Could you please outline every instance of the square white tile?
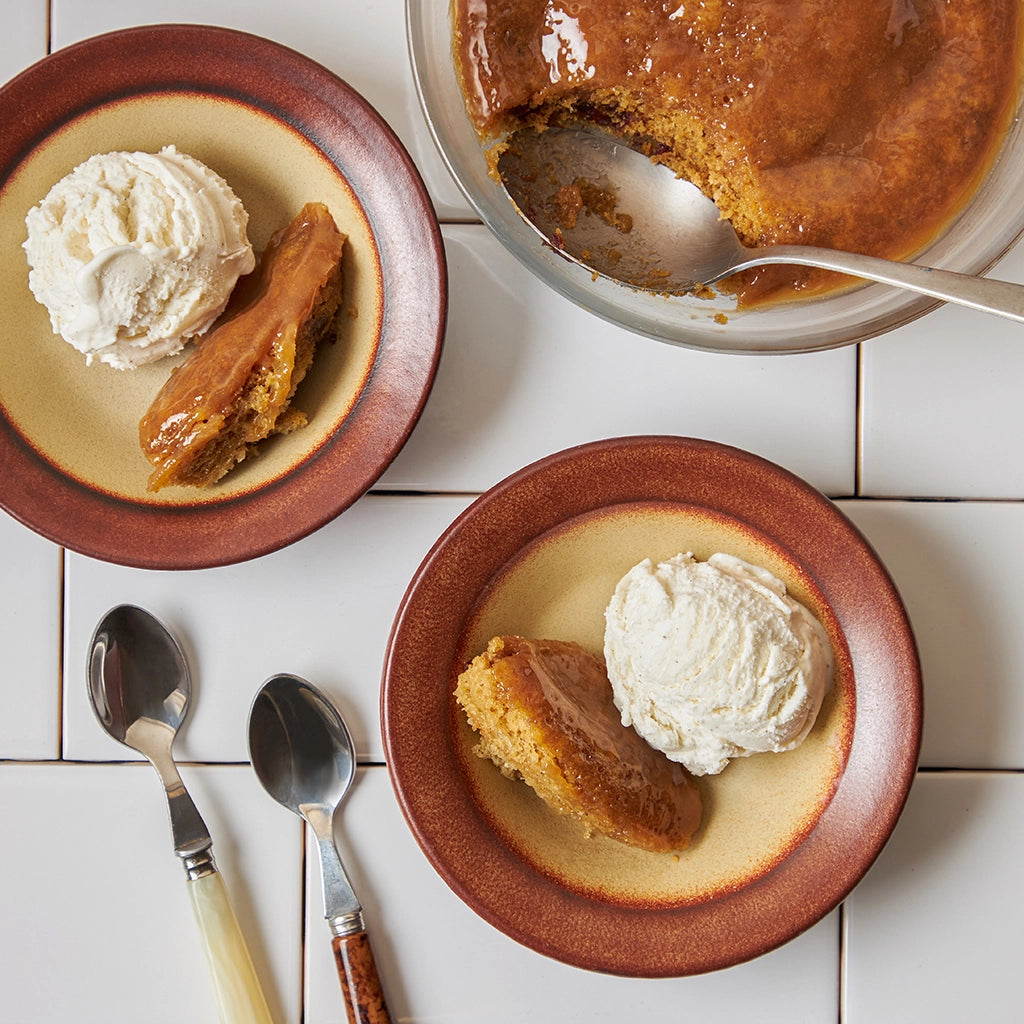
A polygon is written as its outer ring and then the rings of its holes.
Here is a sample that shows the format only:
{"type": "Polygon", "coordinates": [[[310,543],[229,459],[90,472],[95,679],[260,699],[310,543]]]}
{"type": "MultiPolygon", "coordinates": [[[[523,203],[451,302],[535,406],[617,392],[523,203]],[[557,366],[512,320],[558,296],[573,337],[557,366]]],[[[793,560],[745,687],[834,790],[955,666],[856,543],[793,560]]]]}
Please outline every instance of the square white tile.
{"type": "Polygon", "coordinates": [[[434,144],[418,102],[406,42],[404,0],[364,0],[339,6],[334,0],[291,0],[288,4],[240,3],[235,0],[132,0],[96,0],[86,5],[77,0],[53,0],[53,45],[55,49],[89,36],[130,26],[163,22],[224,25],[263,36],[306,54],[342,78],[380,113],[402,140],[423,177],[441,219],[463,220],[474,217],[468,204],[450,176],[434,144]]]}
{"type": "MultiPolygon", "coordinates": [[[[921,497],[1024,498],[1024,461],[1019,456],[1024,437],[1024,403],[1020,401],[1019,382],[1024,376],[1024,349],[1021,325],[1002,318],[957,307],[946,306],[888,336],[872,339],[863,346],[863,381],[861,494],[879,497],[921,497]]],[[[1024,283],[1024,245],[1019,245],[988,276],[1024,283]]]]}
{"type": "Polygon", "coordinates": [[[110,607],[121,603],[141,605],[162,620],[184,646],[192,670],[194,702],[174,750],[181,759],[211,762],[247,760],[246,723],[252,699],[263,682],[275,672],[300,674],[335,699],[349,723],[361,759],[383,760],[379,723],[379,689],[386,645],[393,619],[409,581],[434,541],[469,501],[465,497],[367,496],[316,533],[280,551],[239,565],[187,572],[156,572],[115,566],[73,554],[68,557],[65,659],[64,757],[89,760],[120,759],[133,755],[102,732],[88,703],[85,675],[89,642],[97,623],[110,607]]]}
{"type": "Polygon", "coordinates": [[[1013,1024],[1021,1019],[1019,934],[1024,902],[1024,884],[1019,867],[1024,840],[1024,776],[998,773],[923,773],[912,788],[906,810],[887,848],[847,903],[844,1024],[878,1024],[881,1020],[912,1024],[982,1020],[996,1024],[1013,1024]]]}
{"type": "MultiPolygon", "coordinates": [[[[55,650],[54,637],[60,636],[60,550],[5,515],[0,513],[0,556],[2,560],[4,585],[0,592],[0,642],[5,653],[5,670],[0,675],[0,700],[14,712],[0,717],[0,758],[49,759],[59,755],[59,681],[59,641],[55,650]]],[[[47,54],[47,4],[41,0],[21,4],[16,16],[8,12],[0,39],[0,83],[5,82],[47,54]]]]}
{"type": "Polygon", "coordinates": [[[4,664],[0,676],[0,702],[6,710],[0,717],[0,759],[51,759],[59,756],[60,656],[62,553],[58,547],[24,527],[6,514],[0,513],[0,623],[0,648],[4,653],[4,664]]]}
{"type": "Polygon", "coordinates": [[[9,7],[5,9],[4,29],[0,36],[0,85],[30,65],[47,55],[47,0],[21,0],[16,15],[9,7]]]}
{"type": "MultiPolygon", "coordinates": [[[[0,849],[0,947],[0,1024],[136,1024],[140,1021],[216,1020],[216,1004],[180,861],[173,854],[165,802],[158,777],[150,765],[0,765],[0,817],[5,823],[5,841],[0,849]]],[[[300,1008],[299,963],[301,952],[301,829],[282,820],[248,767],[184,768],[181,773],[214,838],[214,852],[275,1020],[298,1021],[300,1008]]]]}
{"type": "Polygon", "coordinates": [[[924,766],[974,768],[1024,768],[1024,690],[1020,666],[1024,664],[1024,593],[1019,582],[1024,576],[1024,503],[853,501],[839,504],[863,531],[888,568],[902,596],[918,642],[924,683],[925,713],[921,762],[924,766]]]}
{"type": "Polygon", "coordinates": [[[703,353],[679,348],[629,333],[576,307],[530,274],[480,225],[453,225],[444,230],[452,286],[448,331],[436,382],[419,425],[381,481],[381,487],[481,491],[531,461],[574,444],[619,435],[661,433],[700,437],[739,446],[785,466],[829,494],[853,494],[856,417],[856,351],[853,347],[813,355],[765,357],[703,353]],[[812,423],[814,444],[807,443],[812,423]]]}
{"type": "MultiPolygon", "coordinates": [[[[839,996],[839,923],[835,913],[787,945],[752,962],[709,975],[676,979],[630,979],[591,973],[548,959],[514,942],[471,911],[434,872],[403,821],[383,766],[362,770],[338,820],[339,849],[365,911],[368,929],[392,1015],[397,1020],[444,1024],[473,1020],[497,1024],[554,1024],[566,1021],[700,1020],[715,1024],[745,1019],[764,1024],[825,1024],[837,1020],[839,996]]],[[[322,911],[319,866],[308,862],[306,1024],[343,1024],[346,1016],[322,911]]]]}

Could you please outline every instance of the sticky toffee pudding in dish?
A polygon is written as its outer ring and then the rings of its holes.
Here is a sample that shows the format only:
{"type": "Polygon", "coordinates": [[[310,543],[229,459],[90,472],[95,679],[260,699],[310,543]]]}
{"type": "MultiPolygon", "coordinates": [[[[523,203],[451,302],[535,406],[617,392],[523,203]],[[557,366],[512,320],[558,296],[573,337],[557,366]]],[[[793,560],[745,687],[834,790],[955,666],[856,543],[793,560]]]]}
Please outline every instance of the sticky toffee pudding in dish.
{"type": "MultiPolygon", "coordinates": [[[[711,196],[746,244],[803,243],[904,260],[939,234],[974,192],[997,155],[1020,94],[1021,0],[960,0],[952,5],[931,0],[810,0],[801,4],[781,0],[453,0],[454,57],[469,113],[485,145],[500,146],[520,127],[587,125],[613,133],[667,165],[711,196]]],[[[743,304],[829,290],[845,280],[827,271],[767,266],[733,277],[728,284],[743,304]]]]}

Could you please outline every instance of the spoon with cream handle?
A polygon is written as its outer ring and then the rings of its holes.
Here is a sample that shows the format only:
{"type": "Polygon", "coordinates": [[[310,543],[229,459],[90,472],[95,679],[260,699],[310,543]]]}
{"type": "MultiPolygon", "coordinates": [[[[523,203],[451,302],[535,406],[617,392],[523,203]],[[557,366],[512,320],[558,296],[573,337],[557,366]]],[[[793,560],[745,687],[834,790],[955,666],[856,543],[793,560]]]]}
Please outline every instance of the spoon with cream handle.
{"type": "Polygon", "coordinates": [[[221,1024],[272,1024],[266,1001],[221,876],[213,859],[211,835],[180,777],[171,752],[175,736],[186,716],[191,693],[190,674],[182,650],[166,628],[145,609],[123,604],[110,610],[101,620],[92,637],[88,668],[89,696],[99,722],[111,737],[146,757],[156,769],[165,788],[175,851],[184,866],[191,900],[214,985],[221,1024]]]}
{"type": "Polygon", "coordinates": [[[510,137],[496,167],[518,212],[558,253],[590,270],[636,288],[668,294],[698,292],[738,271],[769,264],[787,264],[821,268],[914,291],[1024,323],[1024,285],[818,247],[796,245],[744,246],[716,206],[696,186],[606,133],[579,129],[548,128],[540,132],[524,128],[510,137]],[[582,188],[584,195],[578,214],[567,216],[557,200],[563,188],[582,188]],[[600,203],[587,203],[587,190],[600,203]]]}

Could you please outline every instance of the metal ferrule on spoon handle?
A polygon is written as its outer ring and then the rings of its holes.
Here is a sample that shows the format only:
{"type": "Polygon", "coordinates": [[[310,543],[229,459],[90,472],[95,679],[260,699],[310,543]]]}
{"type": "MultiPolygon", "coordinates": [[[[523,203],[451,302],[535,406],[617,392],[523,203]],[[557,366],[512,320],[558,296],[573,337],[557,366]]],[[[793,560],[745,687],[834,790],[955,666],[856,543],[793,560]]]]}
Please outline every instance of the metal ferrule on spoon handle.
{"type": "Polygon", "coordinates": [[[175,850],[185,869],[190,899],[197,922],[215,993],[221,1024],[271,1024],[271,1018],[260,983],[228,896],[227,889],[213,857],[212,842],[208,829],[179,775],[168,745],[166,753],[154,751],[150,757],[164,784],[175,850]]]}
{"type": "Polygon", "coordinates": [[[315,808],[308,808],[307,819],[317,838],[323,879],[325,916],[332,933],[332,949],[350,1024],[390,1024],[391,1018],[363,918],[362,910],[340,858],[333,838],[333,816],[315,808]]]}
{"type": "Polygon", "coordinates": [[[271,1018],[261,986],[228,896],[222,876],[216,867],[211,850],[207,849],[181,857],[188,879],[188,891],[201,936],[217,999],[219,1018],[222,1024],[271,1024],[271,1018]]]}

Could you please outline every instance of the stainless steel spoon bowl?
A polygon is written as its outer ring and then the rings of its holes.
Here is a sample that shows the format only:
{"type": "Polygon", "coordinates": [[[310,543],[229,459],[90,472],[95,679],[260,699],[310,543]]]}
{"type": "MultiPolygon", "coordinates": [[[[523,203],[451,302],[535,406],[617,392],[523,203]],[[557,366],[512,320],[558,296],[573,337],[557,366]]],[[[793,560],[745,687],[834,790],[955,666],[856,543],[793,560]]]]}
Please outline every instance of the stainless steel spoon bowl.
{"type": "Polygon", "coordinates": [[[146,757],[155,766],[166,792],[175,851],[185,867],[190,897],[199,927],[217,998],[220,1020],[226,1024],[271,1024],[265,998],[213,856],[211,835],[180,777],[171,752],[174,739],[187,714],[192,686],[187,662],[177,642],[156,618],[139,607],[123,605],[111,609],[96,627],[90,647],[88,667],[89,696],[99,722],[112,737],[146,757]]]}
{"type": "Polygon", "coordinates": [[[344,720],[329,700],[306,680],[284,673],[269,678],[254,698],[248,722],[249,749],[253,768],[265,789],[274,799],[307,822],[317,838],[323,879],[325,917],[333,935],[332,945],[350,1022],[382,1024],[391,1020],[363,920],[362,909],[343,866],[334,839],[334,819],[354,777],[356,759],[354,745],[344,720]]]}
{"type": "Polygon", "coordinates": [[[1024,285],[811,246],[786,245],[746,248],[712,202],[692,184],[613,137],[598,131],[552,128],[540,132],[527,128],[513,135],[497,164],[502,180],[519,213],[563,256],[597,273],[637,288],[667,294],[699,292],[737,271],[768,264],[789,264],[823,268],[882,283],[1024,322],[1024,285]],[[585,203],[574,223],[553,201],[561,189],[583,183],[597,194],[613,197],[614,212],[589,213],[585,203]]]}

